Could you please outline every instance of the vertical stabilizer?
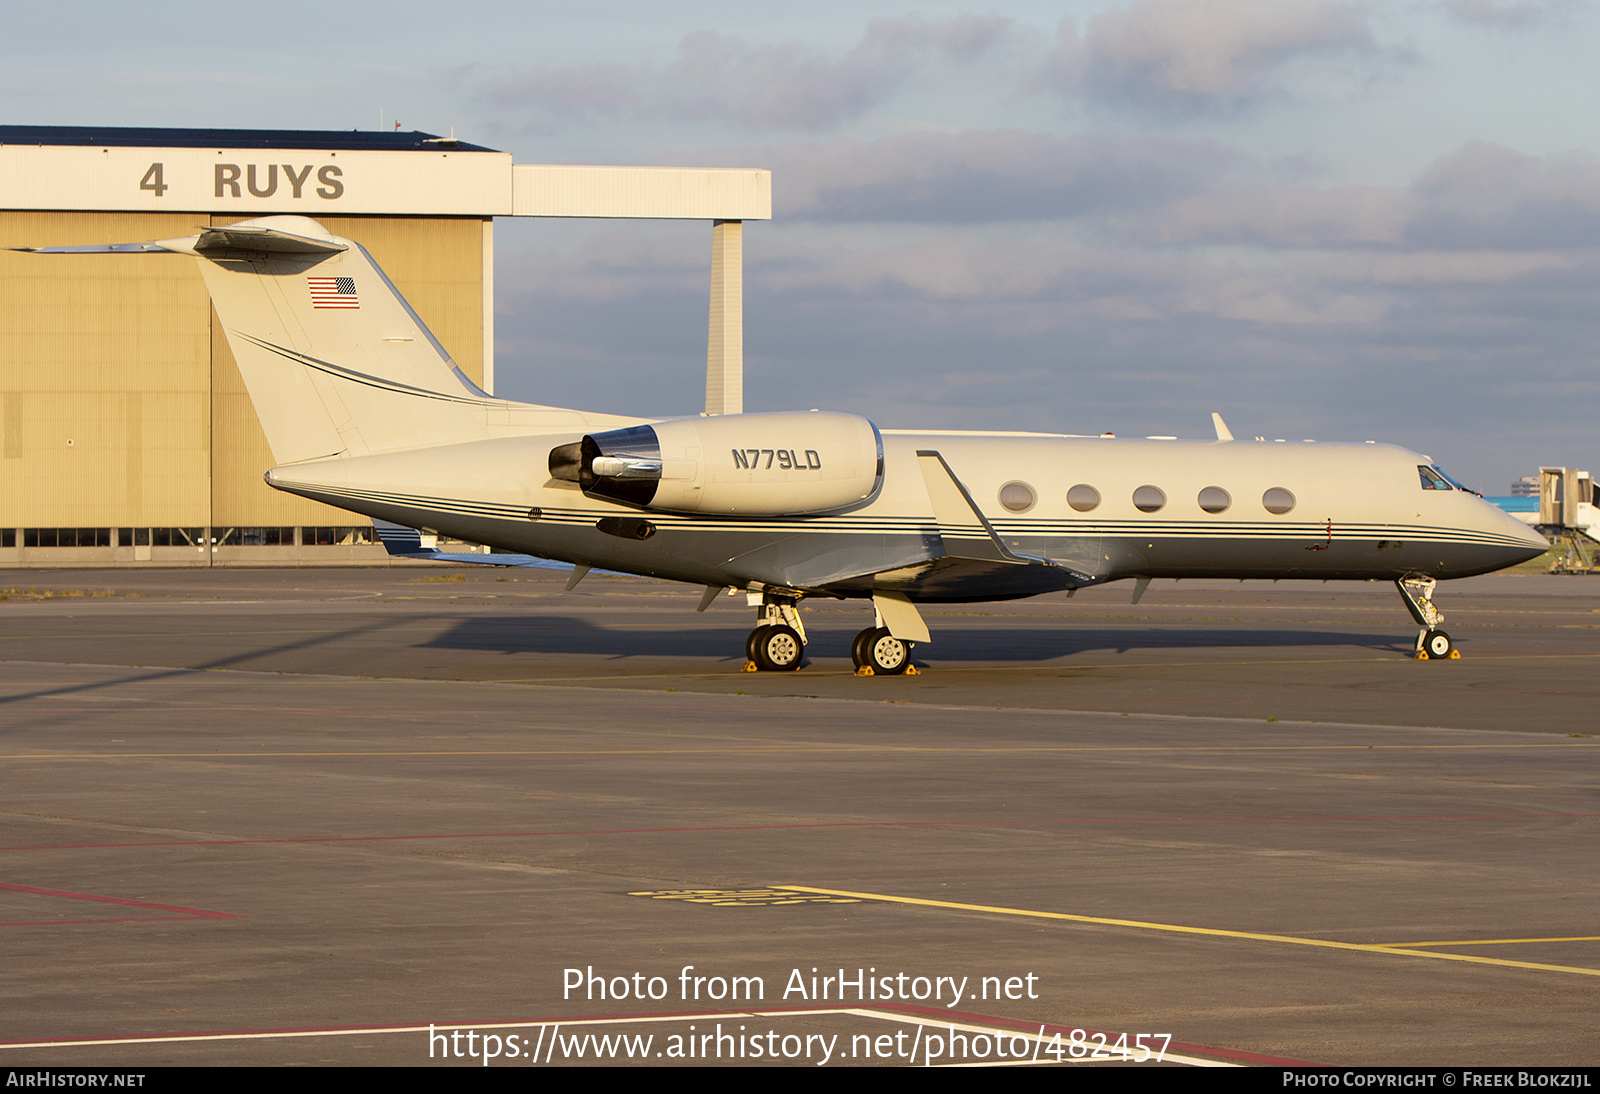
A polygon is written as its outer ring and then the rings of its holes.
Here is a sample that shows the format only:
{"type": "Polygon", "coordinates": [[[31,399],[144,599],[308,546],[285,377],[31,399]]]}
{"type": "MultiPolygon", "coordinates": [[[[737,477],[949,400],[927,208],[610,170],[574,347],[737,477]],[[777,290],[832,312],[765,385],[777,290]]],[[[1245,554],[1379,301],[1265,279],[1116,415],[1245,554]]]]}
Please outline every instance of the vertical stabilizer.
{"type": "Polygon", "coordinates": [[[281,464],[337,455],[354,455],[473,440],[486,436],[486,411],[501,405],[469,381],[363,248],[302,217],[271,217],[203,231],[192,239],[163,241],[163,247],[197,255],[218,317],[247,386],[275,459],[281,464]]]}

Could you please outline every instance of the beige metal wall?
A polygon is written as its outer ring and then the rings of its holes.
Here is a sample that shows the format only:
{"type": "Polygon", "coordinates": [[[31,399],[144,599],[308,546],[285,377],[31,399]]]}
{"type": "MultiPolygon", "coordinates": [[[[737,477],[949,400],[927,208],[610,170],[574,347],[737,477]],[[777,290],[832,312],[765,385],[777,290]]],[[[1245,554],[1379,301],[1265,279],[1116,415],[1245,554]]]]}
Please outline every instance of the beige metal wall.
{"type": "MultiPolygon", "coordinates": [[[[210,496],[209,410],[210,352],[209,301],[191,260],[170,256],[41,256],[0,252],[0,453],[0,527],[204,525],[210,496]]],[[[0,214],[0,246],[55,245],[164,238],[191,232],[195,216],[30,212],[0,214]]]]}
{"type": "MultiPolygon", "coordinates": [[[[204,527],[350,524],[358,520],[345,512],[271,491],[260,478],[272,461],[240,376],[217,326],[194,260],[177,255],[42,256],[0,251],[0,527],[204,527]]],[[[483,357],[483,252],[486,222],[480,218],[326,218],[328,229],[362,242],[469,377],[481,382],[483,357]]],[[[151,240],[191,234],[209,218],[187,214],[0,211],[0,247],[63,245],[151,240]]]]}

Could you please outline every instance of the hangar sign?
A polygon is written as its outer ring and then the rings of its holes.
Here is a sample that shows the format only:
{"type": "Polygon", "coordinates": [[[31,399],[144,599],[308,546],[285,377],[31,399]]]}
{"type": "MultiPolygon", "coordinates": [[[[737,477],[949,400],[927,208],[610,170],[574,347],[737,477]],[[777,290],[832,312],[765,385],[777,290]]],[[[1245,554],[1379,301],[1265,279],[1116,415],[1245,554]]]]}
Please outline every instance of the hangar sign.
{"type": "Polygon", "coordinates": [[[14,210],[57,210],[65,208],[112,211],[330,215],[353,214],[497,216],[512,214],[512,158],[509,153],[447,149],[419,151],[82,146],[0,145],[0,206],[14,210]]]}

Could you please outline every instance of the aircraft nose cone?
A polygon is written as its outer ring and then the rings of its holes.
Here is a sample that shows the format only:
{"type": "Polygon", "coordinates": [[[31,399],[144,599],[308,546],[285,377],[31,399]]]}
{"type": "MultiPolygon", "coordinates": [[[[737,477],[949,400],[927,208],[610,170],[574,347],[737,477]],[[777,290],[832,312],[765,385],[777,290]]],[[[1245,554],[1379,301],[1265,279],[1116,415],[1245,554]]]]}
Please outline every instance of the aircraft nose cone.
{"type": "Polygon", "coordinates": [[[1539,556],[1549,549],[1549,543],[1544,536],[1532,527],[1487,501],[1481,501],[1477,518],[1473,520],[1472,527],[1483,537],[1473,551],[1473,561],[1469,564],[1471,573],[1487,573],[1517,565],[1539,556]]]}
{"type": "Polygon", "coordinates": [[[1545,536],[1532,527],[1514,518],[1504,514],[1497,514],[1501,522],[1496,530],[1510,533],[1519,545],[1510,549],[1516,556],[1503,565],[1514,565],[1537,557],[1549,549],[1550,543],[1545,536]]]}
{"type": "MultiPolygon", "coordinates": [[[[1524,533],[1523,538],[1528,547],[1537,554],[1541,554],[1549,548],[1551,542],[1534,528],[1524,525],[1523,527],[1524,533]]],[[[1528,557],[1536,557],[1532,555],[1528,557]]]]}

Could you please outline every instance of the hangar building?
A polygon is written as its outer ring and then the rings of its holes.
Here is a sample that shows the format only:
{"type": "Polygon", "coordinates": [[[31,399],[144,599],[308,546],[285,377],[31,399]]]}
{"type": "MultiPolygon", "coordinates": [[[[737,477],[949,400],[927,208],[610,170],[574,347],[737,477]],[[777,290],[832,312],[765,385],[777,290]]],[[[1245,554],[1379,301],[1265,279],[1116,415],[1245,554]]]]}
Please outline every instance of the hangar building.
{"type": "MultiPolygon", "coordinates": [[[[742,410],[742,220],[770,218],[770,174],[763,170],[517,165],[507,153],[424,133],[139,129],[0,126],[0,248],[131,242],[186,236],[203,227],[273,214],[305,214],[366,247],[470,379],[494,391],[493,224],[497,215],[702,219],[712,222],[708,340],[707,413],[742,410]]],[[[261,480],[273,460],[194,261],[170,255],[41,256],[0,249],[0,566],[227,565],[359,562],[386,558],[367,524],[347,512],[271,490],[261,480]]]]}

